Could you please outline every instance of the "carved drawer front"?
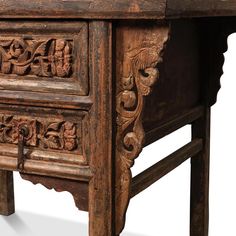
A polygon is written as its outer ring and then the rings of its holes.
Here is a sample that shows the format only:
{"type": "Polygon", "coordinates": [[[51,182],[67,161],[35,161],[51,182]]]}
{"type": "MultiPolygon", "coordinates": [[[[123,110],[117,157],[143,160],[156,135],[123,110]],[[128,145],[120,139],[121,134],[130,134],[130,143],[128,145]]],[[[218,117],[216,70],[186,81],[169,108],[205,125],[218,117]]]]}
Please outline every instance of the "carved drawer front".
{"type": "Polygon", "coordinates": [[[87,155],[88,151],[86,145],[88,145],[87,135],[87,113],[80,111],[69,111],[32,108],[22,108],[6,105],[0,105],[0,167],[5,166],[15,168],[16,161],[19,156],[20,128],[27,128],[28,131],[25,137],[24,150],[25,165],[29,162],[37,163],[37,161],[45,163],[59,164],[63,164],[71,166],[87,166],[88,162],[87,155]],[[15,163],[11,164],[14,159],[15,163]]]}
{"type": "Polygon", "coordinates": [[[88,95],[89,90],[88,77],[88,35],[86,22],[43,22],[1,22],[0,25],[0,99],[0,103],[24,104],[33,103],[45,106],[67,107],[79,106],[80,101],[84,101],[83,97],[88,95]]]}

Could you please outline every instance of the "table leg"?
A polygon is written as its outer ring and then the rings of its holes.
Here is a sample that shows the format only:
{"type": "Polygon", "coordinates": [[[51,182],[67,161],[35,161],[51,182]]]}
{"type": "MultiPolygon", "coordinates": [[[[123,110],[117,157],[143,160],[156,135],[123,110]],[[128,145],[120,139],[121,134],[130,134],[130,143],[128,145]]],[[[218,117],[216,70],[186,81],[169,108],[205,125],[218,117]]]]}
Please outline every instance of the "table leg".
{"type": "Polygon", "coordinates": [[[145,105],[145,98],[151,94],[153,85],[159,80],[159,71],[157,68],[162,61],[165,47],[169,38],[170,30],[169,25],[165,23],[161,24],[154,22],[149,22],[145,25],[132,22],[118,25],[116,29],[116,49],[117,53],[116,62],[116,111],[117,115],[116,120],[116,194],[116,236],[121,233],[125,225],[126,212],[129,204],[130,198],[132,178],[131,168],[134,164],[135,159],[138,157],[144,145],[145,133],[143,126],[143,121],[142,117],[145,105]]]}
{"type": "Polygon", "coordinates": [[[113,169],[114,169],[113,132],[112,124],[113,122],[112,81],[112,25],[110,22],[102,21],[91,21],[89,27],[90,58],[91,70],[90,75],[93,86],[91,89],[92,96],[94,97],[94,104],[90,111],[91,118],[90,133],[91,144],[90,147],[90,167],[92,170],[93,176],[89,183],[89,236],[114,236],[115,221],[114,212],[114,195],[115,190],[113,169]]]}
{"type": "Polygon", "coordinates": [[[208,236],[209,200],[209,164],[210,142],[210,108],[206,108],[204,117],[200,119],[193,123],[192,128],[192,138],[202,138],[204,144],[202,152],[198,153],[196,157],[192,158],[191,163],[191,203],[190,236],[208,236]]]}
{"type": "Polygon", "coordinates": [[[15,211],[14,200],[14,196],[13,177],[13,172],[11,171],[0,170],[0,215],[3,215],[8,216],[14,213],[15,211]]]}

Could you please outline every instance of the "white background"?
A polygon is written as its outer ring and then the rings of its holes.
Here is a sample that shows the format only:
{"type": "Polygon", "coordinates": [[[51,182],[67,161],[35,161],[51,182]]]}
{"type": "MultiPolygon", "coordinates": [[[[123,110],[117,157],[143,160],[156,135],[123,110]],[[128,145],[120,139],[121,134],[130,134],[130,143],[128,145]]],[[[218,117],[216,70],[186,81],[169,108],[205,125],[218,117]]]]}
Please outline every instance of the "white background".
{"type": "MultiPolygon", "coordinates": [[[[218,103],[212,108],[211,143],[210,204],[210,236],[231,236],[236,235],[236,212],[236,138],[235,139],[236,130],[236,34],[230,36],[228,40],[229,50],[225,53],[226,61],[224,67],[224,74],[221,80],[222,84],[222,88],[218,96],[218,103]]],[[[87,213],[78,211],[74,204],[72,197],[69,193],[57,193],[53,190],[48,190],[40,185],[35,186],[29,182],[21,179],[18,174],[15,174],[15,191],[16,213],[9,217],[4,217],[0,216],[0,236],[47,236],[51,235],[64,236],[87,236],[87,229],[88,217],[87,213]]],[[[122,234],[124,236],[189,236],[189,212],[190,162],[186,161],[183,165],[166,176],[142,193],[131,200],[127,216],[126,228],[122,234]]],[[[190,141],[190,131],[189,127],[185,127],[160,141],[149,146],[145,149],[137,160],[132,172],[136,174],[143,170],[190,141]]]]}

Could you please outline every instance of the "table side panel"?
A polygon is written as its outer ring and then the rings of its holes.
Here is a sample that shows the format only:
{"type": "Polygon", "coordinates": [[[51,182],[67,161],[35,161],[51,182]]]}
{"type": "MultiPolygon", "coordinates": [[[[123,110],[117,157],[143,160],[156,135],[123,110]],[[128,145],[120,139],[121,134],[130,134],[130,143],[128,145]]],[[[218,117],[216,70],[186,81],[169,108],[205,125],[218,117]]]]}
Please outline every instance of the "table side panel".
{"type": "Polygon", "coordinates": [[[197,27],[194,21],[176,20],[171,22],[171,28],[170,39],[167,44],[163,58],[163,62],[158,66],[160,75],[159,80],[153,87],[152,93],[146,98],[145,109],[143,114],[144,130],[147,132],[186,111],[200,105],[201,97],[201,88],[200,69],[199,65],[200,59],[199,44],[197,32],[197,27]]]}

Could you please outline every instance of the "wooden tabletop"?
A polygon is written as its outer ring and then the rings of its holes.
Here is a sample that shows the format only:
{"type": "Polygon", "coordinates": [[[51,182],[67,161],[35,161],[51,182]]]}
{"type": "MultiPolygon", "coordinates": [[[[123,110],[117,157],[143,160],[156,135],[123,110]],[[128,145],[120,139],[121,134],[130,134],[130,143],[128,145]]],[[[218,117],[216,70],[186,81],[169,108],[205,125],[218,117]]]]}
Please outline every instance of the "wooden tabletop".
{"type": "Polygon", "coordinates": [[[236,0],[167,0],[166,10],[166,14],[165,15],[167,18],[172,17],[184,17],[188,16],[189,17],[210,16],[236,16],[236,0]]]}
{"type": "Polygon", "coordinates": [[[0,0],[0,18],[70,18],[111,19],[130,19],[134,18],[141,19],[151,19],[188,17],[211,16],[231,16],[236,15],[236,0],[0,0]]]}

